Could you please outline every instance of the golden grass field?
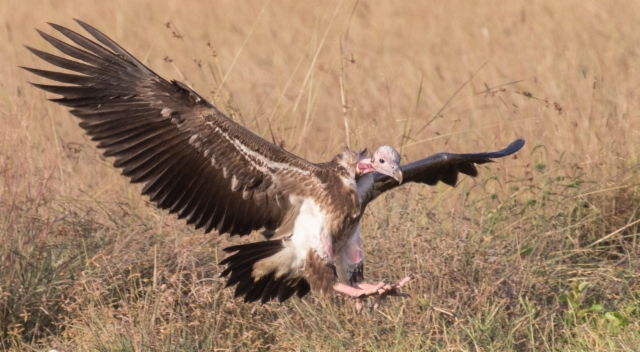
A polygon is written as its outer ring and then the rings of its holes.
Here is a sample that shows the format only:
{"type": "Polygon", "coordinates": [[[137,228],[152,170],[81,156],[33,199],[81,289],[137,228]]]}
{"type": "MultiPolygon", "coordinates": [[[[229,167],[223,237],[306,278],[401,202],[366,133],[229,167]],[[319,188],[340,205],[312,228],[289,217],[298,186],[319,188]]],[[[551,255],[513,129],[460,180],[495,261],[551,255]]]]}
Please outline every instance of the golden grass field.
{"type": "Polygon", "coordinates": [[[185,4],[181,1],[45,1],[5,0],[0,8],[0,348],[24,351],[57,351],[366,350],[538,351],[573,350],[635,351],[640,345],[640,204],[638,167],[640,151],[640,1],[601,2],[371,1],[217,1],[185,4]],[[406,289],[412,300],[390,299],[374,313],[355,314],[352,300],[314,295],[281,303],[243,304],[218,276],[223,246],[259,238],[258,233],[243,239],[201,233],[154,207],[97,151],[66,109],[45,100],[51,97],[26,82],[45,82],[17,67],[51,68],[24,49],[23,44],[56,53],[33,28],[61,38],[46,22],[53,22],[85,34],[72,18],[82,19],[108,35],[162,76],[186,82],[242,125],[312,161],[329,160],[345,142],[355,148],[389,144],[402,151],[404,161],[412,161],[440,151],[465,152],[498,150],[520,136],[528,142],[518,154],[481,167],[478,179],[463,178],[457,187],[407,185],[377,200],[368,210],[362,224],[368,280],[396,280],[411,272],[416,276],[406,289]]]}

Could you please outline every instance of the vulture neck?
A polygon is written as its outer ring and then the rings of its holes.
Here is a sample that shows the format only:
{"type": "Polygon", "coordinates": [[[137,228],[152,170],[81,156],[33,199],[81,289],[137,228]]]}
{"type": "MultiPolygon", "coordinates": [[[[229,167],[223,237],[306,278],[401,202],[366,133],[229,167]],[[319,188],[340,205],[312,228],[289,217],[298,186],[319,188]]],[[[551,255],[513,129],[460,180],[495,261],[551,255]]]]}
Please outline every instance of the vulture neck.
{"type": "Polygon", "coordinates": [[[366,195],[373,189],[374,183],[374,172],[370,172],[363,175],[356,177],[356,189],[358,197],[358,200],[361,204],[366,195]]]}

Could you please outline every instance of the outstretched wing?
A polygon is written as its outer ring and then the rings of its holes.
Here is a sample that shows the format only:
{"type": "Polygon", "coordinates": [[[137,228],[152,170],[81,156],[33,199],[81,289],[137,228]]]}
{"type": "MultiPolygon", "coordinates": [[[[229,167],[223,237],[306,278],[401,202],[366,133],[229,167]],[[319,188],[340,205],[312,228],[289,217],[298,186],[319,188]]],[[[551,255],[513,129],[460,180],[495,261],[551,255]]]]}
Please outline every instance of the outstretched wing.
{"type": "MultiPolygon", "coordinates": [[[[526,142],[522,139],[518,139],[502,150],[493,152],[461,154],[445,153],[439,153],[423,159],[401,166],[404,183],[411,182],[421,183],[429,185],[435,185],[440,181],[451,186],[455,186],[457,182],[459,173],[475,177],[478,173],[475,164],[482,164],[494,161],[490,159],[505,157],[519,151],[526,142]]],[[[374,173],[374,185],[363,203],[363,209],[371,201],[381,194],[400,185],[394,178],[378,173],[374,173]]]]}
{"type": "Polygon", "coordinates": [[[299,184],[317,182],[316,173],[321,167],[308,162],[268,142],[229,119],[194,91],[178,81],[169,82],[156,74],[102,33],[85,23],[78,21],[101,45],[61,26],[50,24],[78,46],[72,46],[39,31],[42,37],[61,52],[80,61],[70,60],[27,47],[34,54],[48,63],[79,74],[24,68],[30,72],[66,85],[32,84],[40,89],[63,96],[52,101],[72,108],[71,113],[81,119],[80,125],[104,151],[105,157],[115,157],[114,166],[122,169],[122,173],[136,183],[141,182],[145,184],[142,192],[161,208],[166,209],[207,232],[217,229],[220,234],[243,235],[264,227],[267,234],[272,233],[284,220],[290,207],[289,194],[304,190],[299,184]]]}

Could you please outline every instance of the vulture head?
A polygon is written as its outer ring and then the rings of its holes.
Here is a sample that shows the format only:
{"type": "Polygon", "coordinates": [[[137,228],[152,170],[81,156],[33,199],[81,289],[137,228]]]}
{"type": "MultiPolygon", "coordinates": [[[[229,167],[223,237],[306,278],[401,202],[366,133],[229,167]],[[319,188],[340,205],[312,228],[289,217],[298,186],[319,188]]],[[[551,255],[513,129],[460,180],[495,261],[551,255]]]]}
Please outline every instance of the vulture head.
{"type": "Polygon", "coordinates": [[[357,170],[357,176],[362,176],[373,171],[392,177],[400,183],[402,183],[403,175],[400,166],[400,155],[396,150],[389,146],[380,146],[373,154],[371,158],[364,158],[358,161],[356,168],[357,170]]]}

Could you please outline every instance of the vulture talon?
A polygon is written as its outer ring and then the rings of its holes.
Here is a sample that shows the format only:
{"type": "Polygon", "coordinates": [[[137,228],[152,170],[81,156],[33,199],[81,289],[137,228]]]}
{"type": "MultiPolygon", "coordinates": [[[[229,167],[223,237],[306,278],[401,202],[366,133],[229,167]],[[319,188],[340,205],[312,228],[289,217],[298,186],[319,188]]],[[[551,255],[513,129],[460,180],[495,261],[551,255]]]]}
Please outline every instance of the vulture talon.
{"type": "Polygon", "coordinates": [[[408,298],[412,297],[407,293],[396,291],[412,279],[412,274],[395,283],[391,284],[385,284],[383,281],[377,284],[357,283],[358,288],[339,283],[333,287],[336,292],[345,294],[356,300],[355,306],[357,314],[361,312],[364,306],[364,299],[367,297],[375,297],[373,305],[371,307],[370,311],[372,311],[380,306],[382,300],[389,296],[408,298]]]}

